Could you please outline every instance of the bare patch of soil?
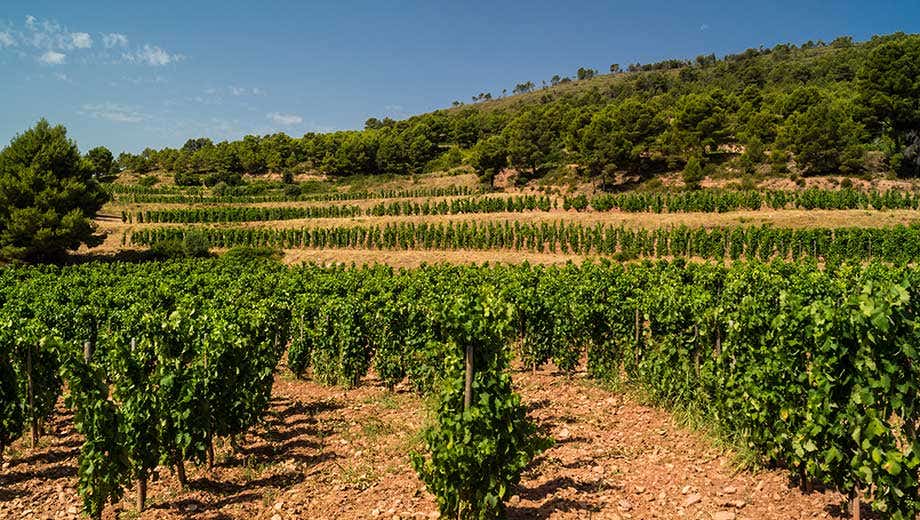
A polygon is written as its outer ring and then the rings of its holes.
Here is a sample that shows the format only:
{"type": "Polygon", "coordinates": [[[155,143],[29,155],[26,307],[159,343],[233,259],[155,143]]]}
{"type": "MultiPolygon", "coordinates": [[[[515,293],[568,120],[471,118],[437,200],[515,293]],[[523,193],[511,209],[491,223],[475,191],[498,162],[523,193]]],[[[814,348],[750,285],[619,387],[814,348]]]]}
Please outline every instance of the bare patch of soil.
{"type": "MultiPolygon", "coordinates": [[[[391,392],[370,377],[357,389],[346,391],[292,379],[285,373],[277,377],[271,407],[262,424],[244,437],[239,453],[219,444],[215,468],[189,466],[189,488],[183,491],[168,468],[159,468],[157,481],[150,483],[148,509],[139,515],[134,509],[134,490],[106,512],[105,518],[171,519],[176,518],[227,519],[438,518],[435,501],[418,479],[409,461],[409,453],[422,447],[418,432],[426,420],[424,402],[403,387],[391,392]]],[[[804,494],[789,484],[783,472],[739,470],[732,451],[719,447],[706,435],[679,427],[667,412],[643,405],[624,394],[606,390],[588,381],[582,373],[567,377],[548,371],[514,373],[516,386],[541,429],[554,437],[556,445],[534,460],[508,504],[511,519],[637,518],[691,518],[779,519],[840,516],[841,495],[827,490],[804,494]]],[[[72,416],[61,406],[37,449],[31,450],[19,440],[10,451],[0,473],[0,518],[76,518],[80,506],[76,491],[76,469],[80,438],[72,429],[72,416]]]]}

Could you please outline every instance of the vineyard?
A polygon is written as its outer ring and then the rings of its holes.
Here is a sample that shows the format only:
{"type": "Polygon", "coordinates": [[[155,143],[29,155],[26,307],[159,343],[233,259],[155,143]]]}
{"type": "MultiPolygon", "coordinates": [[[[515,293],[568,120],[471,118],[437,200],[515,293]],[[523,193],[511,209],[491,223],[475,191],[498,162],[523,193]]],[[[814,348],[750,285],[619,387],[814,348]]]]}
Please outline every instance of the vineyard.
{"type": "MultiPolygon", "coordinates": [[[[535,409],[533,385],[551,385],[561,394],[613,387],[689,423],[743,456],[745,465],[784,474],[793,503],[820,490],[820,498],[789,511],[820,510],[819,499],[878,518],[915,518],[920,511],[916,313],[920,230],[914,218],[920,199],[915,191],[857,189],[641,191],[592,195],[546,190],[496,192],[424,183],[406,188],[288,194],[279,186],[229,188],[220,193],[202,188],[109,186],[114,198],[99,221],[112,251],[152,252],[146,260],[219,254],[214,258],[54,267],[8,267],[0,273],[3,396],[0,441],[9,453],[47,444],[46,425],[70,424],[80,443],[73,486],[88,516],[107,519],[115,511],[150,512],[174,502],[175,489],[161,484],[167,473],[184,493],[218,489],[248,489],[226,461],[244,461],[243,479],[252,469],[253,438],[272,444],[270,430],[285,421],[277,401],[302,392],[343,392],[337,406],[354,409],[352,396],[373,392],[403,402],[402,419],[387,425],[385,409],[368,418],[375,431],[408,431],[386,463],[389,476],[409,477],[418,509],[437,509],[441,518],[551,517],[552,500],[539,502],[526,495],[539,473],[577,468],[586,447],[564,462],[572,416],[535,409]],[[382,266],[393,254],[422,254],[414,269],[382,266]],[[254,257],[314,260],[324,251],[335,265],[276,263],[254,257]],[[454,266],[448,253],[476,254],[454,266]]],[[[329,444],[324,433],[314,440],[288,439],[293,446],[316,446],[291,482],[336,473],[343,488],[363,492],[388,480],[362,465],[336,463],[342,445],[329,444]]],[[[619,485],[616,474],[574,486],[578,496],[600,495],[586,510],[645,518],[629,494],[609,504],[602,496],[619,485]]],[[[749,494],[743,502],[714,498],[705,511],[778,519],[777,499],[754,506],[749,494]]],[[[678,499],[648,496],[650,510],[674,506],[681,517],[696,507],[685,484],[678,499]]],[[[606,424],[589,420],[598,438],[619,434],[606,424]]],[[[278,447],[259,460],[270,465],[290,451],[278,447]]],[[[372,451],[369,440],[348,457],[372,451]]],[[[352,494],[339,505],[363,501],[352,494]]],[[[224,509],[219,499],[203,508],[224,509]]]]}
{"type": "Polygon", "coordinates": [[[706,228],[685,226],[637,230],[619,226],[560,221],[536,223],[504,220],[500,222],[422,223],[402,222],[371,226],[351,225],[303,228],[215,228],[159,227],[138,230],[124,237],[125,244],[147,246],[166,241],[180,241],[191,235],[201,238],[214,247],[229,248],[238,246],[311,249],[340,248],[379,250],[503,250],[612,256],[621,259],[668,257],[696,257],[706,259],[755,260],[814,258],[829,261],[876,259],[892,262],[908,262],[920,255],[920,228],[915,225],[877,228],[796,229],[748,226],[706,228]]]}
{"type": "Polygon", "coordinates": [[[114,10],[90,28],[76,10],[33,6],[0,25],[0,65],[11,77],[0,158],[0,518],[50,520],[295,520],[512,520],[639,519],[734,520],[784,519],[920,520],[920,34],[907,34],[920,18],[916,11],[847,5],[819,25],[798,23],[777,35],[772,10],[726,9],[688,33],[684,10],[649,5],[609,6],[530,5],[509,23],[514,5],[483,9],[420,5],[316,8],[303,2],[269,8],[236,6],[196,33],[184,26],[213,17],[213,7],[187,1],[180,9],[153,9],[132,22],[114,10]],[[753,47],[722,55],[728,25],[746,28],[753,47]],[[491,93],[461,78],[478,70],[491,71],[491,93]],[[566,70],[546,70],[581,49],[593,49],[566,70]],[[578,28],[577,46],[562,43],[560,28],[578,28]],[[654,64],[635,60],[675,50],[693,46],[654,64]]]}
{"type": "MultiPolygon", "coordinates": [[[[454,197],[468,190],[420,190],[412,191],[368,192],[293,198],[300,201],[367,200],[378,198],[411,199],[387,203],[380,202],[363,210],[355,206],[327,206],[255,208],[226,206],[195,208],[183,208],[122,212],[122,221],[130,223],[193,223],[258,221],[315,218],[340,218],[360,215],[375,216],[445,215],[537,211],[547,212],[555,209],[604,212],[609,211],[666,213],[687,212],[720,213],[742,210],[774,209],[835,210],[860,209],[872,210],[919,209],[920,199],[912,192],[895,190],[866,192],[852,189],[832,190],[811,189],[799,191],[755,191],[713,190],[682,192],[610,194],[595,196],[552,197],[548,195],[496,196],[485,195],[447,200],[442,197],[454,197]],[[423,192],[442,199],[429,198],[421,202],[410,200],[423,192]]],[[[228,200],[200,195],[187,195],[172,195],[172,197],[200,197],[196,199],[171,198],[160,200],[120,199],[122,203],[154,202],[211,203],[245,202],[249,203],[280,202],[286,199],[236,197],[228,200]]]]}
{"type": "Polygon", "coordinates": [[[256,193],[248,193],[246,188],[236,189],[230,188],[226,194],[208,193],[201,189],[182,187],[149,188],[135,185],[123,185],[111,184],[108,189],[117,201],[125,203],[178,203],[182,204],[205,203],[251,203],[305,201],[349,201],[373,198],[389,199],[394,198],[467,196],[482,192],[482,190],[463,186],[432,187],[409,189],[376,190],[372,192],[364,191],[333,192],[327,193],[288,195],[281,190],[260,190],[256,193]]]}
{"type": "MultiPolygon", "coordinates": [[[[500,394],[506,356],[531,371],[550,363],[564,374],[584,370],[598,382],[634,385],[659,406],[681,410],[717,427],[717,434],[733,445],[747,447],[761,463],[783,467],[805,489],[817,484],[832,487],[891,518],[913,518],[920,509],[917,477],[920,464],[916,317],[920,274],[912,267],[840,264],[819,269],[813,262],[736,263],[729,267],[681,262],[487,267],[434,266],[421,269],[286,267],[264,262],[240,263],[220,259],[161,263],[9,268],[2,271],[2,442],[7,447],[24,429],[35,444],[64,389],[77,431],[83,436],[77,475],[85,512],[96,517],[127,491],[142,509],[149,477],[157,466],[171,467],[184,485],[186,464],[213,465],[216,439],[234,440],[261,420],[268,407],[276,369],[342,388],[358,387],[371,371],[389,388],[405,383],[422,395],[441,393],[457,380],[462,401],[463,346],[471,340],[479,346],[473,391],[500,394]]],[[[496,494],[499,503],[510,496],[510,487],[496,494]]],[[[428,482],[432,491],[440,490],[437,478],[428,482]]],[[[473,407],[490,405],[478,396],[473,407]]]]}

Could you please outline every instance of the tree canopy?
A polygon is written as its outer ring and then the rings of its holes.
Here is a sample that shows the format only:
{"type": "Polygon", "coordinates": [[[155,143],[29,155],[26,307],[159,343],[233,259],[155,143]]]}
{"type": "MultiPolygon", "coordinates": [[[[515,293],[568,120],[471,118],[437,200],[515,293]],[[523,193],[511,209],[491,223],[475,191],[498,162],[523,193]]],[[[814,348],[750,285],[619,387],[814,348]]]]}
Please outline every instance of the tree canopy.
{"type": "Polygon", "coordinates": [[[807,174],[851,172],[875,163],[903,176],[920,175],[920,35],[898,33],[856,42],[845,36],[832,41],[754,48],[726,56],[702,55],[693,60],[665,60],[657,63],[610,67],[611,74],[603,75],[583,66],[576,74],[577,81],[555,75],[540,87],[533,81],[519,82],[512,91],[518,96],[492,100],[477,95],[477,104],[423,114],[403,120],[368,118],[363,130],[307,134],[298,138],[284,135],[248,136],[239,141],[214,143],[207,139],[193,139],[180,149],[146,150],[137,155],[124,154],[118,158],[120,167],[141,172],[156,168],[175,173],[179,184],[238,184],[243,173],[315,171],[333,175],[368,174],[411,174],[454,164],[458,148],[467,165],[477,167],[483,142],[500,135],[509,166],[534,175],[548,168],[574,164],[590,175],[618,170],[646,174],[679,169],[693,156],[705,166],[717,155],[733,149],[738,156],[752,143],[759,152],[746,155],[744,170],[753,171],[770,157],[788,157],[807,174]],[[870,163],[870,151],[887,161],[870,163]],[[810,135],[821,139],[809,143],[810,135]]]}
{"type": "Polygon", "coordinates": [[[94,229],[90,219],[107,199],[107,195],[93,178],[94,171],[89,162],[83,160],[74,142],[68,138],[64,126],[53,126],[43,119],[32,128],[14,138],[9,146],[0,151],[0,259],[24,261],[56,259],[63,253],[91,240],[94,229]]]}

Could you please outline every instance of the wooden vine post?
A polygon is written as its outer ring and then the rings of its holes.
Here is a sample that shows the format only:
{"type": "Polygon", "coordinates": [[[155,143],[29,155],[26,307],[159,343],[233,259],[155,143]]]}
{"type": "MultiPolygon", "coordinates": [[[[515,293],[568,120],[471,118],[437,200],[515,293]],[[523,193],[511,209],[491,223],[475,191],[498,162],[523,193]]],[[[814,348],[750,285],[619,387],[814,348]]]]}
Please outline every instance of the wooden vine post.
{"type": "Polygon", "coordinates": [[[721,357],[722,345],[721,333],[721,329],[717,324],[716,329],[715,357],[717,358],[721,357]]]}
{"type": "Polygon", "coordinates": [[[92,343],[89,341],[85,341],[83,347],[83,355],[85,363],[89,364],[92,357],[92,343]]]}
{"type": "MultiPolygon", "coordinates": [[[[464,412],[468,411],[471,405],[472,399],[472,386],[474,365],[473,362],[473,345],[470,343],[466,345],[465,354],[465,376],[464,399],[464,412]]],[[[462,498],[458,508],[457,515],[458,520],[463,519],[464,507],[464,501],[462,498]]]]}
{"type": "Polygon", "coordinates": [[[638,305],[636,306],[635,313],[635,362],[637,366],[639,364],[640,356],[640,315],[638,305]]]}
{"type": "Polygon", "coordinates": [[[473,372],[474,368],[473,363],[473,346],[471,343],[466,345],[465,358],[465,378],[464,401],[464,411],[468,411],[470,407],[472,399],[472,390],[473,372]]]}
{"type": "MultiPolygon", "coordinates": [[[[213,470],[214,464],[214,450],[213,429],[210,423],[210,419],[211,413],[210,408],[210,404],[206,399],[205,403],[206,411],[209,421],[209,425],[207,434],[206,459],[207,467],[209,471],[213,470]]],[[[208,353],[207,348],[205,348],[203,354],[204,365],[206,373],[208,368],[208,353]]],[[[277,340],[277,333],[276,338],[277,340]]]]}
{"type": "Polygon", "coordinates": [[[861,516],[860,507],[861,509],[859,494],[858,490],[854,490],[854,495],[851,500],[850,506],[851,512],[851,516],[852,520],[860,520],[861,516]]]}
{"type": "Polygon", "coordinates": [[[698,325],[694,325],[694,357],[695,373],[697,378],[699,378],[701,373],[700,360],[699,335],[698,325]]]}
{"type": "MultiPolygon", "coordinates": [[[[146,469],[142,469],[138,477],[136,485],[137,496],[136,497],[136,508],[138,512],[144,512],[147,492],[147,478],[146,469]]],[[[132,355],[136,350],[136,339],[132,338],[130,343],[132,355]]]]}
{"type": "Polygon", "coordinates": [[[35,408],[32,357],[33,345],[27,345],[26,361],[27,383],[27,395],[30,411],[31,448],[34,449],[37,447],[39,436],[39,431],[35,408]]]}

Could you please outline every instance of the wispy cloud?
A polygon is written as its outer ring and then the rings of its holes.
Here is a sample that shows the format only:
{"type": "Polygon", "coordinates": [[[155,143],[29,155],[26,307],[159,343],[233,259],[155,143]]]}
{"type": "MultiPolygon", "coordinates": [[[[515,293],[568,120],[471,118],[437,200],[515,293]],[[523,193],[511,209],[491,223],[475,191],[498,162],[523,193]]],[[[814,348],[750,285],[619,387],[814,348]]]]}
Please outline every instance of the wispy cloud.
{"type": "Polygon", "coordinates": [[[134,85],[149,84],[163,84],[167,83],[167,79],[161,75],[157,74],[152,76],[124,76],[120,79],[123,81],[134,85]]]}
{"type": "Polygon", "coordinates": [[[50,65],[60,65],[66,62],[66,55],[62,53],[54,51],[47,51],[38,58],[40,62],[50,65]]]}
{"type": "Polygon", "coordinates": [[[126,35],[119,33],[102,33],[102,39],[104,47],[108,49],[115,47],[126,47],[128,44],[128,38],[126,35]]]}
{"type": "Polygon", "coordinates": [[[123,53],[122,57],[127,63],[142,64],[152,66],[163,66],[183,60],[185,57],[180,54],[172,54],[157,46],[146,44],[143,47],[133,52],[123,53]]]}
{"type": "Polygon", "coordinates": [[[265,91],[257,87],[249,88],[243,87],[231,86],[227,88],[229,92],[232,96],[246,96],[250,95],[255,96],[264,95],[265,91]]]}
{"type": "Polygon", "coordinates": [[[58,80],[73,84],[73,82],[71,78],[65,73],[60,72],[56,72],[52,75],[58,80]]]}
{"type": "Polygon", "coordinates": [[[710,27],[709,25],[704,23],[704,24],[701,25],[699,29],[701,31],[706,31],[710,29],[710,27]]]}
{"type": "Polygon", "coordinates": [[[148,119],[146,115],[140,112],[135,108],[117,104],[115,103],[108,102],[100,104],[84,104],[78,114],[85,115],[98,119],[102,119],[118,123],[138,123],[148,119]]]}
{"type": "Polygon", "coordinates": [[[86,32],[71,32],[64,26],[54,21],[48,20],[40,20],[30,15],[26,17],[24,30],[15,35],[9,35],[24,45],[43,50],[60,50],[69,51],[75,49],[86,49],[92,47],[92,37],[86,32]]]}
{"type": "Polygon", "coordinates": [[[82,32],[77,32],[75,33],[71,33],[72,44],[74,48],[83,49],[87,49],[92,47],[93,43],[92,37],[88,33],[82,32]]]}
{"type": "Polygon", "coordinates": [[[301,116],[293,114],[287,114],[275,112],[267,113],[266,117],[274,123],[280,125],[289,126],[302,123],[303,119],[301,116]]]}
{"type": "Polygon", "coordinates": [[[404,106],[397,104],[390,104],[384,106],[384,115],[388,117],[397,118],[403,118],[409,116],[405,111],[404,106]]]}
{"type": "Polygon", "coordinates": [[[18,47],[20,56],[33,55],[42,63],[59,65],[65,62],[115,64],[119,63],[138,64],[159,67],[185,60],[185,55],[165,50],[162,46],[147,43],[132,50],[128,49],[129,39],[126,34],[119,32],[103,32],[98,35],[103,49],[90,53],[84,52],[94,47],[96,41],[90,33],[81,31],[72,31],[64,25],[52,20],[43,20],[29,14],[22,25],[4,27],[0,35],[0,49],[11,47],[18,47]]]}

